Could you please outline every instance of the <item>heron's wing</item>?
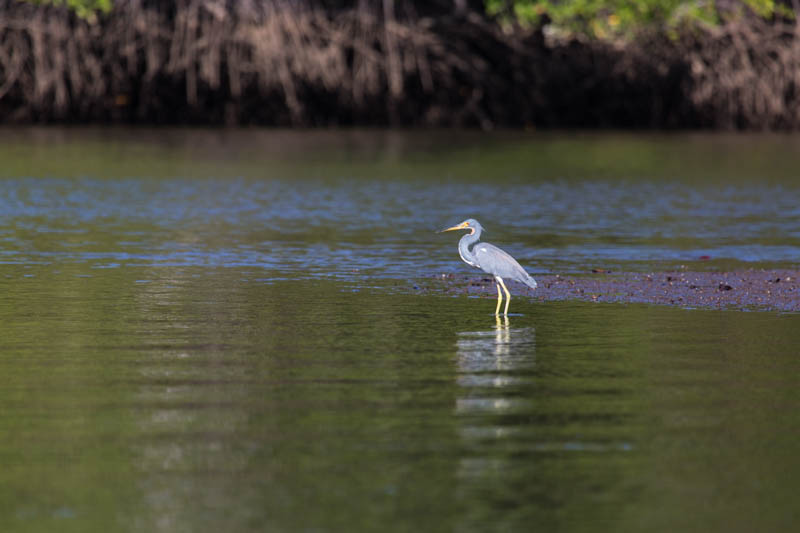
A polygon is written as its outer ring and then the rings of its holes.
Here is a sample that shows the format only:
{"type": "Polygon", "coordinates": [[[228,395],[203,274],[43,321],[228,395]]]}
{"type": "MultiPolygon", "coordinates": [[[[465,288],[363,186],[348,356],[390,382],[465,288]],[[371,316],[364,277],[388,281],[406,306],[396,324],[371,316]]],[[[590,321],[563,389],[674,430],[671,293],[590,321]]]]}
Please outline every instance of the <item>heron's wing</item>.
{"type": "Polygon", "coordinates": [[[525,282],[530,276],[513,257],[501,249],[489,243],[478,243],[473,250],[479,267],[483,270],[489,273],[502,278],[513,279],[518,281],[525,282]]]}

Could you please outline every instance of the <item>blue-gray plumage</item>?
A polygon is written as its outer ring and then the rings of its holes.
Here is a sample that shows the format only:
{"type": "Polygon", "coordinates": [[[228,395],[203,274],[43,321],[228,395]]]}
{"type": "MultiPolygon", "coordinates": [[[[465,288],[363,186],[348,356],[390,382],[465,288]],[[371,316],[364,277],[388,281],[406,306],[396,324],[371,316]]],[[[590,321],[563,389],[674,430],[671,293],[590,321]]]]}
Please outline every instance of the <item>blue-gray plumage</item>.
{"type": "Polygon", "coordinates": [[[460,239],[458,249],[462,260],[470,265],[494,276],[497,283],[498,301],[495,315],[498,314],[502,300],[501,285],[506,295],[504,314],[507,315],[510,298],[510,294],[502,279],[511,279],[525,284],[534,289],[537,287],[537,283],[519,264],[512,256],[492,244],[479,242],[483,228],[476,219],[468,219],[455,226],[441,230],[442,232],[457,230],[470,230],[470,233],[466,234],[460,239]]]}

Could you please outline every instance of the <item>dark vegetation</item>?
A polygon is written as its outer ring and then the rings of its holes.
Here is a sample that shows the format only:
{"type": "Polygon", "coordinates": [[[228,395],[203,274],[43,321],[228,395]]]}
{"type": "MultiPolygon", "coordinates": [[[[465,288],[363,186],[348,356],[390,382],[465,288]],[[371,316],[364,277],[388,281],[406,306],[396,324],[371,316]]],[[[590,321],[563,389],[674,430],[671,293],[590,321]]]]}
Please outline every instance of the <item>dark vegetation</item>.
{"type": "Polygon", "coordinates": [[[637,3],[615,1],[590,13],[580,13],[554,27],[553,19],[563,15],[547,2],[488,2],[461,0],[241,0],[18,1],[0,0],[0,121],[52,123],[256,124],[290,126],[358,125],[512,127],[581,127],[794,129],[800,127],[800,30],[791,4],[758,13],[759,0],[717,2],[718,10],[655,24],[651,21],[658,8],[646,13],[649,22],[638,24],[621,9],[637,3]]]}

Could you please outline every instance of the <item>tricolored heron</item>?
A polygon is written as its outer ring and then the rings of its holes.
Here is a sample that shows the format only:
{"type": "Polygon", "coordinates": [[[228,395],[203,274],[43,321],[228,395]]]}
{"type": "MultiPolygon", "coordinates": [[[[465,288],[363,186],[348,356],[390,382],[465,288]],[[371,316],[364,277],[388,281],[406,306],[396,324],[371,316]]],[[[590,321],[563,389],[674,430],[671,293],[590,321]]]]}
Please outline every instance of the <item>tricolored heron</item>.
{"type": "Polygon", "coordinates": [[[457,225],[440,231],[469,230],[460,240],[458,248],[461,259],[469,265],[480,269],[489,274],[493,275],[497,283],[498,299],[495,315],[499,315],[500,306],[502,301],[501,285],[506,297],[506,301],[503,315],[507,315],[511,296],[502,278],[513,279],[536,289],[537,283],[519,264],[512,256],[494,245],[482,242],[478,244],[483,228],[476,219],[468,219],[457,225]]]}

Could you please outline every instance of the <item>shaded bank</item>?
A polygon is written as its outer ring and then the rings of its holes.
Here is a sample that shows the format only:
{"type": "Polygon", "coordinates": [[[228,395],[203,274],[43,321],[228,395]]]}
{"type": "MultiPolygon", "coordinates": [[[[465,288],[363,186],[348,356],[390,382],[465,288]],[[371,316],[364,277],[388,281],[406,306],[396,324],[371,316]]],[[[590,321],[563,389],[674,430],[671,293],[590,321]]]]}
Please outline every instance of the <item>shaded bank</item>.
{"type": "Polygon", "coordinates": [[[744,18],[717,27],[688,32],[676,40],[652,34],[627,45],[575,40],[547,40],[542,33],[504,32],[490,19],[464,2],[422,2],[391,0],[380,2],[306,2],[197,0],[173,3],[141,0],[121,3],[94,25],[62,9],[8,0],[0,0],[0,119],[4,122],[97,122],[195,124],[252,124],[293,126],[368,125],[515,127],[693,127],[794,129],[800,126],[800,105],[794,83],[800,73],[800,41],[795,23],[744,18]]]}
{"type": "MultiPolygon", "coordinates": [[[[640,273],[595,273],[590,276],[535,276],[540,286],[535,290],[516,284],[510,289],[516,297],[548,301],[561,300],[580,300],[598,302],[633,303],[645,303],[696,308],[762,309],[795,312],[800,311],[800,272],[792,270],[744,270],[731,272],[664,272],[644,274],[640,273]]],[[[431,286],[432,291],[442,289],[449,293],[475,295],[497,298],[493,279],[482,276],[465,276],[441,275],[438,283],[431,286]]]]}

